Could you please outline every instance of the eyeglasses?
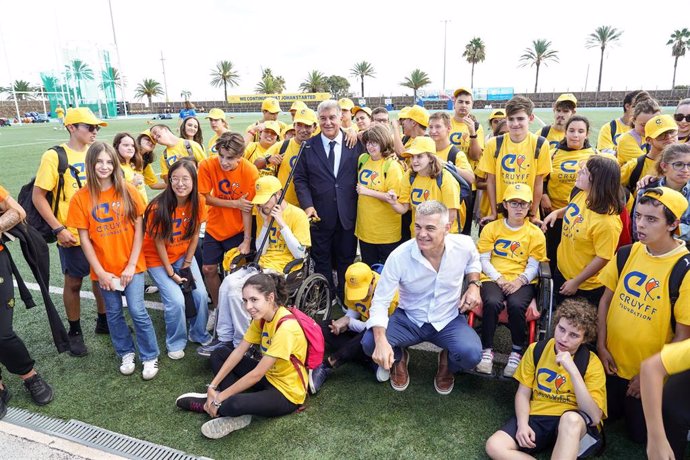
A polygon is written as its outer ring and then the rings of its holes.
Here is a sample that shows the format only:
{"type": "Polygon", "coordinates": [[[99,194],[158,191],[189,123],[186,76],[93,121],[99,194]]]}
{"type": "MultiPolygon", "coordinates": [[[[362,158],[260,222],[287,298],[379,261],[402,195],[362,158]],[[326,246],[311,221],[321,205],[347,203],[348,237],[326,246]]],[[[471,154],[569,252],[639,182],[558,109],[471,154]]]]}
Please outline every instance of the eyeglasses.
{"type": "Polygon", "coordinates": [[[531,205],[531,203],[527,202],[507,201],[509,202],[507,202],[510,207],[514,209],[528,209],[531,205]]]}
{"type": "Polygon", "coordinates": [[[686,115],[679,113],[677,113],[673,115],[673,116],[676,122],[683,122],[681,121],[689,122],[690,124],[690,114],[686,115]]]}
{"type": "Polygon", "coordinates": [[[185,183],[190,183],[192,182],[192,178],[190,177],[173,177],[169,180],[174,184],[185,183]]]}
{"type": "Polygon", "coordinates": [[[681,171],[685,169],[690,170],[690,163],[686,163],[678,161],[679,162],[675,162],[671,163],[672,168],[676,171],[681,171]]]}
{"type": "Polygon", "coordinates": [[[90,132],[92,133],[97,132],[99,131],[101,127],[98,125],[92,125],[84,123],[78,123],[77,126],[82,126],[90,132]]]}

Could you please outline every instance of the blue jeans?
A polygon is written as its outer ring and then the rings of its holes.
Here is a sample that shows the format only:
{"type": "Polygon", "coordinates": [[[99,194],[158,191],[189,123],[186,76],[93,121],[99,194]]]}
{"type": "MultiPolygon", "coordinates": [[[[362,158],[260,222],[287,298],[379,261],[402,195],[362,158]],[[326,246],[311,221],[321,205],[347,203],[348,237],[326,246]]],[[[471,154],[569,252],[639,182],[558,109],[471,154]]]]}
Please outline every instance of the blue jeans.
{"type": "MultiPolygon", "coordinates": [[[[158,358],[159,350],[155,333],[151,319],[144,305],[144,272],[134,275],[124,292],[135,332],[141,361],[148,361],[158,358]]],[[[123,312],[122,296],[120,291],[109,291],[101,290],[104,300],[111,340],[114,348],[119,357],[135,352],[135,346],[123,312]]]]}
{"type": "MultiPolygon", "coordinates": [[[[386,331],[386,337],[395,354],[395,361],[399,361],[402,356],[402,349],[423,342],[429,342],[448,351],[448,360],[449,370],[453,373],[474,368],[481,361],[481,342],[478,335],[467,323],[465,316],[460,314],[444,327],[441,331],[437,331],[430,323],[426,323],[419,327],[409,319],[403,308],[397,308],[391,316],[386,331]]],[[[372,356],[375,346],[373,331],[369,328],[362,339],[362,346],[364,351],[368,356],[372,356]]]]}
{"type": "MultiPolygon", "coordinates": [[[[166,327],[166,347],[169,352],[184,350],[187,343],[187,321],[185,315],[185,300],[181,289],[168,275],[163,265],[162,266],[148,268],[149,274],[159,289],[164,308],[164,315],[166,327]]],[[[206,325],[208,317],[208,296],[201,273],[195,261],[190,265],[197,288],[192,293],[196,307],[197,315],[190,320],[189,329],[189,339],[194,342],[205,343],[209,341],[211,337],[206,330],[206,325]]],[[[184,264],[184,255],[172,264],[175,269],[179,269],[184,264]]]]}

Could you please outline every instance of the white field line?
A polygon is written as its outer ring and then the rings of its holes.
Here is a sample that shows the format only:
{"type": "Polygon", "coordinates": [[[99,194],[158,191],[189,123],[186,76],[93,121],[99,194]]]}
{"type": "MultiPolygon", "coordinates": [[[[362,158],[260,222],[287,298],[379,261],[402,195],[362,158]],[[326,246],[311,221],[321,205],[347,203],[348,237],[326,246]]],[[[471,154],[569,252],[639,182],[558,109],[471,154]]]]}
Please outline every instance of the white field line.
{"type": "MultiPolygon", "coordinates": [[[[0,145],[0,149],[3,148],[8,148],[26,146],[44,144],[46,144],[46,142],[56,142],[65,139],[44,139],[39,142],[24,143],[20,144],[0,145]]],[[[47,145],[46,149],[49,147],[47,145]]]]}

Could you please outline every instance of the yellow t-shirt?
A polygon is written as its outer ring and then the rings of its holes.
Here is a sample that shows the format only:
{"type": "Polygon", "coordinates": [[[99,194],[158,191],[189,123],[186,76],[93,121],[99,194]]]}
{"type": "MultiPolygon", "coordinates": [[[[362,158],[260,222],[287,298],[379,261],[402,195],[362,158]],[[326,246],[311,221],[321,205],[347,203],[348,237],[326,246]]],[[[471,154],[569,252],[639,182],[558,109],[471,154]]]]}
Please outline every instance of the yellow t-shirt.
{"type": "MultiPolygon", "coordinates": [[[[461,121],[456,121],[452,115],[451,117],[451,127],[449,137],[451,144],[457,146],[465,155],[472,169],[475,169],[478,163],[478,160],[469,160],[469,154],[470,144],[469,131],[467,125],[461,121]]],[[[477,141],[483,152],[485,148],[485,135],[483,126],[480,124],[476,131],[477,141]]],[[[476,190],[476,186],[472,183],[472,190],[476,190]]],[[[461,167],[456,164],[459,169],[461,167]]]]}
{"type": "MultiPolygon", "coordinates": [[[[265,148],[258,142],[251,142],[246,146],[244,156],[250,163],[254,164],[256,160],[260,158],[264,158],[267,156],[267,152],[272,146],[265,148]]],[[[275,176],[275,165],[267,163],[267,167],[259,170],[259,176],[266,176],[268,175],[275,176]]]]}
{"type": "MultiPolygon", "coordinates": [[[[370,314],[370,308],[373,298],[373,294],[366,299],[358,301],[351,301],[346,298],[344,303],[347,308],[360,314],[359,319],[364,322],[368,321],[370,314]]],[[[399,292],[396,290],[388,310],[388,316],[390,317],[397,307],[399,303],[399,292]]],[[[374,279],[373,284],[374,289],[375,289],[380,278],[380,274],[373,272],[374,279]]]]}
{"type": "Polygon", "coordinates": [[[160,158],[161,176],[167,176],[170,165],[171,167],[178,159],[190,156],[185,144],[185,142],[189,142],[192,153],[197,162],[203,161],[206,157],[203,147],[194,141],[180,139],[178,143],[175,146],[166,148],[160,158]]]}
{"type": "Polygon", "coordinates": [[[307,342],[301,327],[295,319],[287,319],[278,327],[279,319],[291,313],[285,308],[280,306],[272,321],[263,323],[263,329],[260,321],[253,320],[244,336],[244,340],[250,343],[260,345],[262,354],[276,358],[276,362],[265,374],[268,381],[274,386],[289,400],[295,404],[302,404],[306,398],[306,389],[301,380],[307,381],[307,374],[305,366],[298,366],[302,375],[301,379],[289,357],[293,355],[302,363],[306,362],[307,342]]]}
{"type": "Polygon", "coordinates": [[[631,126],[624,124],[619,118],[615,120],[616,131],[615,136],[612,137],[611,132],[611,122],[606,123],[600,128],[598,137],[597,148],[598,151],[602,151],[607,150],[612,151],[616,151],[618,146],[618,142],[621,135],[631,130],[631,126]]]}
{"type": "MultiPolygon", "coordinates": [[[[410,178],[412,170],[407,170],[401,180],[400,184],[399,203],[409,203],[412,212],[411,234],[414,238],[415,232],[414,224],[415,220],[416,207],[425,201],[434,200],[441,202],[449,209],[455,209],[459,211],[461,223],[464,223],[465,215],[464,202],[462,208],[460,201],[460,187],[456,180],[445,170],[442,171],[441,187],[439,188],[437,178],[425,177],[416,174],[411,185],[410,178]]],[[[457,219],[451,228],[451,233],[458,233],[458,224],[457,219]]]]}
{"type": "Polygon", "coordinates": [[[571,192],[575,184],[580,161],[585,161],[596,152],[591,148],[577,150],[564,150],[556,149],[552,157],[552,171],[549,176],[547,189],[546,191],[552,203],[552,209],[560,209],[567,206],[571,192]]]}
{"type": "Polygon", "coordinates": [[[644,154],[648,153],[650,149],[650,145],[644,142],[644,138],[638,142],[637,138],[638,134],[631,130],[621,135],[618,141],[617,153],[617,157],[619,165],[622,165],[633,159],[635,159],[644,154]]]}
{"type": "MultiPolygon", "coordinates": [[[[635,186],[635,184],[629,184],[633,172],[637,165],[637,158],[630,160],[621,166],[621,185],[626,186],[630,185],[635,186]]],[[[638,180],[647,175],[652,175],[657,176],[656,164],[658,159],[654,159],[645,157],[643,167],[641,172],[637,179],[638,180]]]]}
{"type": "MultiPolygon", "coordinates": [[[[619,275],[615,258],[609,262],[599,274],[599,279],[602,284],[614,292],[607,315],[607,347],[613,357],[618,369],[618,376],[628,380],[640,373],[640,365],[643,360],[661,351],[664,345],[672,340],[673,336],[671,325],[671,310],[668,285],[672,268],[676,261],[688,252],[684,244],[679,244],[678,248],[660,256],[651,256],[644,245],[638,242],[633,244],[628,259],[619,275]]],[[[679,297],[674,307],[675,322],[690,325],[690,278],[686,277],[679,289],[679,297]]]]}
{"type": "MultiPolygon", "coordinates": [[[[525,269],[530,256],[539,261],[546,261],[546,243],[545,236],[541,229],[527,221],[517,230],[511,229],[506,223],[505,218],[488,223],[481,232],[477,245],[479,253],[491,252],[490,262],[499,273],[508,281],[514,281],[525,269]]],[[[482,281],[492,281],[489,277],[482,273],[482,281]]]]}
{"type": "MultiPolygon", "coordinates": [[[[269,235],[266,252],[261,257],[259,263],[262,268],[275,270],[281,273],[285,266],[295,258],[290,251],[281,235],[281,230],[275,221],[269,231],[269,235]]],[[[287,207],[283,212],[283,219],[290,230],[303,247],[311,247],[310,225],[308,218],[303,210],[288,203],[287,207]]],[[[264,224],[262,216],[258,212],[256,215],[257,225],[256,236],[258,237],[264,224]]],[[[262,242],[257,241],[257,246],[262,242]]]]}
{"type": "Polygon", "coordinates": [[[219,135],[214,133],[214,134],[208,142],[207,144],[206,151],[209,158],[218,154],[217,150],[215,147],[215,145],[219,137],[219,135]]]}
{"type": "MultiPolygon", "coordinates": [[[[553,125],[548,125],[549,129],[545,137],[549,143],[549,149],[555,149],[559,144],[565,137],[565,131],[559,131],[554,128],[553,125]]],[[[543,127],[534,132],[534,135],[541,136],[543,127]]]]}
{"type": "Polygon", "coordinates": [[[65,112],[63,108],[62,107],[58,107],[55,112],[58,119],[63,119],[65,114],[65,112]]]}
{"type": "Polygon", "coordinates": [[[134,186],[137,190],[142,198],[145,204],[149,202],[146,191],[146,185],[152,185],[157,183],[158,179],[150,163],[145,167],[143,171],[135,171],[130,163],[125,164],[121,163],[122,168],[126,182],[134,186]],[[134,174],[142,174],[144,181],[141,185],[133,185],[134,174]]]}
{"type": "Polygon", "coordinates": [[[529,185],[533,190],[536,176],[545,176],[551,172],[551,159],[548,143],[543,143],[538,157],[535,161],[535,151],[537,144],[538,136],[528,133],[527,137],[520,143],[513,143],[508,134],[503,135],[504,139],[498,157],[495,157],[496,141],[495,137],[489,140],[486,145],[485,152],[477,167],[487,173],[496,175],[496,197],[497,203],[502,201],[504,192],[507,186],[518,183],[529,185]]]}
{"type": "MultiPolygon", "coordinates": [[[[456,156],[454,164],[457,167],[455,168],[469,171],[473,171],[473,168],[464,152],[459,151],[456,156]]],[[[447,147],[441,150],[436,150],[436,156],[444,162],[447,162],[448,160],[450,150],[453,145],[452,144],[447,147]]]]}
{"type": "MultiPolygon", "coordinates": [[[[577,409],[578,403],[570,374],[556,363],[555,338],[548,341],[538,363],[534,364],[534,348],[537,343],[532,343],[528,348],[519,364],[514,376],[517,381],[532,389],[529,415],[559,416],[569,410],[577,409]]],[[[590,351],[589,361],[584,377],[584,381],[588,392],[597,406],[602,410],[604,419],[607,415],[606,378],[603,366],[597,355],[590,351]]]]}
{"type": "MultiPolygon", "coordinates": [[[[57,194],[57,189],[59,177],[58,170],[58,153],[51,149],[44,152],[41,158],[34,185],[42,189],[53,193],[54,198],[57,194]]],[[[57,219],[61,224],[66,226],[66,223],[70,200],[79,189],[77,181],[73,174],[72,170],[67,169],[64,175],[64,200],[62,193],[58,198],[60,199],[58,206],[57,219]]],[[[69,164],[80,172],[79,177],[82,187],[86,185],[85,157],[88,146],[81,152],[73,150],[65,143],[60,144],[65,150],[69,164]]],[[[79,239],[77,229],[70,227],[66,228],[77,238],[77,244],[79,244],[79,239]]]]}
{"type": "MultiPolygon", "coordinates": [[[[622,228],[622,222],[619,215],[599,214],[587,208],[586,202],[587,194],[580,190],[568,204],[564,214],[561,240],[557,250],[557,264],[559,270],[566,280],[574,278],[597,256],[610,261],[615,258],[614,256],[622,228]]],[[[579,289],[590,290],[599,288],[602,284],[595,274],[580,285],[579,289]]]]}
{"type": "Polygon", "coordinates": [[[668,374],[676,374],[690,369],[690,338],[683,341],[664,345],[660,353],[662,362],[668,374]]]}
{"type": "MultiPolygon", "coordinates": [[[[278,137],[280,140],[280,133],[284,133],[287,126],[287,124],[282,121],[278,120],[276,120],[280,127],[280,132],[278,133],[278,137]]],[[[245,128],[245,133],[247,133],[252,129],[256,128],[257,127],[259,123],[263,123],[264,121],[265,120],[261,120],[247,126],[246,130],[245,128]]],[[[258,142],[259,140],[260,133],[258,131],[254,134],[253,141],[254,142],[258,142]]]]}
{"type": "MultiPolygon", "coordinates": [[[[294,138],[289,140],[287,148],[283,154],[283,159],[281,163],[278,167],[277,177],[284,186],[296,161],[301,145],[294,138]]],[[[285,193],[285,200],[291,204],[299,207],[299,201],[298,201],[294,185],[294,181],[291,181],[285,193]]],[[[283,144],[286,141],[277,142],[266,151],[266,156],[279,154],[283,144]]]]}
{"type": "MultiPolygon", "coordinates": [[[[398,242],[401,238],[401,216],[389,204],[374,197],[359,195],[357,205],[357,216],[355,234],[360,240],[370,244],[385,244],[398,242]]],[[[394,156],[384,159],[374,160],[370,158],[359,168],[358,177],[358,183],[372,190],[385,193],[392,189],[398,192],[403,175],[402,168],[394,156]],[[389,168],[384,172],[387,164],[389,168]]]]}

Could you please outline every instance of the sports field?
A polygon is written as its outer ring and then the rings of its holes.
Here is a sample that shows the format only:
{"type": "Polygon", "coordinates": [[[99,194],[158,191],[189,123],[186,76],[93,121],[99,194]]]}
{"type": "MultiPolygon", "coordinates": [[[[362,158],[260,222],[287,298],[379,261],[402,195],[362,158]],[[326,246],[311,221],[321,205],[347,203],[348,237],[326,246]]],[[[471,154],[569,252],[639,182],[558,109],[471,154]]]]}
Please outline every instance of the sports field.
{"type": "MultiPolygon", "coordinates": [[[[457,377],[454,391],[448,396],[439,396],[432,387],[436,366],[436,354],[412,350],[410,366],[411,384],[406,392],[394,392],[388,384],[377,384],[372,374],[357,365],[346,365],[333,374],[319,395],[308,399],[306,412],[276,419],[257,419],[247,428],[214,442],[201,436],[200,427],[207,416],[178,410],[173,401],[184,392],[204,390],[211,377],[208,362],[196,355],[194,346],[189,346],[184,360],[172,361],[163,352],[160,359],[160,372],[153,381],[142,381],[140,362],[134,375],[125,378],[118,371],[119,361],[112,348],[109,336],[94,336],[95,304],[86,298],[82,302],[82,323],[89,356],[75,359],[66,353],[58,355],[52,342],[43,306],[28,311],[17,301],[14,324],[36,361],[36,368],[53,385],[56,395],[52,403],[42,409],[32,404],[18,377],[4,372],[5,381],[14,395],[9,405],[64,419],[74,419],[201,456],[219,458],[484,458],[484,441],[513,414],[513,397],[517,383],[462,375],[457,377]]],[[[43,150],[68,138],[63,130],[54,130],[52,124],[0,128],[0,183],[16,197],[21,186],[34,175],[43,150]]],[[[644,449],[629,442],[623,437],[623,423],[607,425],[607,449],[603,458],[644,458],[644,449]]],[[[108,141],[119,131],[137,133],[147,128],[147,118],[110,121],[110,125],[99,133],[98,139],[108,141]]],[[[595,145],[599,126],[621,114],[619,109],[607,110],[584,110],[577,112],[589,117],[593,127],[589,138],[595,145]]],[[[51,286],[62,287],[57,252],[51,248],[51,286]]],[[[151,310],[162,352],[165,348],[162,311],[151,310]]],[[[242,130],[259,116],[239,115],[230,122],[232,130],[242,130]]],[[[474,112],[486,129],[487,109],[474,112]]],[[[548,123],[551,119],[550,111],[542,110],[536,113],[548,123]]],[[[33,282],[28,269],[20,263],[26,282],[33,282]]],[[[208,124],[201,119],[206,141],[211,136],[208,124]]],[[[52,298],[63,316],[61,295],[52,298]]],[[[21,258],[19,248],[9,245],[16,260],[21,258]]],[[[176,130],[177,119],[164,121],[176,130]]],[[[147,296],[148,300],[159,301],[156,295],[147,296]]]]}

